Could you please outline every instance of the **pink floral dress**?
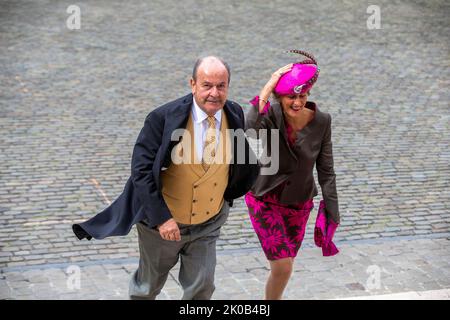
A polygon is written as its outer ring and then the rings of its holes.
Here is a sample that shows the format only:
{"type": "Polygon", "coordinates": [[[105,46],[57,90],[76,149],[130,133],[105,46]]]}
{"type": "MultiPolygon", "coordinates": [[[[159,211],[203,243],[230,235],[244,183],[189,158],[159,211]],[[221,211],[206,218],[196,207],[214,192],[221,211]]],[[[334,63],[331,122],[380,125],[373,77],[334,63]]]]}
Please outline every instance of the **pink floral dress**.
{"type": "MultiPolygon", "coordinates": [[[[284,205],[279,202],[279,195],[284,187],[284,182],[261,197],[256,197],[249,191],[245,196],[245,201],[249,210],[249,216],[253,227],[257,235],[263,250],[268,260],[276,260],[291,257],[296,257],[302,243],[310,213],[314,206],[313,199],[298,203],[295,205],[284,205]]],[[[291,140],[292,129],[286,121],[286,131],[290,146],[295,145],[295,140],[291,140]]],[[[256,97],[250,102],[256,107],[258,103],[258,97],[256,97]]],[[[266,113],[271,104],[267,103],[262,113],[266,113]]]]}

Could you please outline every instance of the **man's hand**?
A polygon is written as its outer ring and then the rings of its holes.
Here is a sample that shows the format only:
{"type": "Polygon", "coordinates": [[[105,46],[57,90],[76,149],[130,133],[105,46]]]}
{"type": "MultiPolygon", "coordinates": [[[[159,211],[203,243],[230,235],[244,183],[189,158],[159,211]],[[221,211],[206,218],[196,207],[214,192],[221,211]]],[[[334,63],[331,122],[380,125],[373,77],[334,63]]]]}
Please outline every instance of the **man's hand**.
{"type": "Polygon", "coordinates": [[[259,95],[259,111],[262,112],[269,98],[277,84],[282,75],[283,75],[293,69],[293,63],[291,63],[287,65],[280,68],[272,74],[271,78],[269,80],[266,84],[261,91],[259,95]]]}
{"type": "Polygon", "coordinates": [[[158,230],[161,236],[164,240],[175,241],[180,241],[181,239],[180,231],[176,222],[176,221],[172,218],[160,225],[158,225],[158,230]]]}

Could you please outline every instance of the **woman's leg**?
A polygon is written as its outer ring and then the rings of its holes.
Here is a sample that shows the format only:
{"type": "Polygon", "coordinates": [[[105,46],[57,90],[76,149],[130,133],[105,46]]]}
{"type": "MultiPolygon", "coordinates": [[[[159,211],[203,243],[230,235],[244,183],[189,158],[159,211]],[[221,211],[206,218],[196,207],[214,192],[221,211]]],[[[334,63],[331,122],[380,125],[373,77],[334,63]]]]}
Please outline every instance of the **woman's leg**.
{"type": "Polygon", "coordinates": [[[265,299],[268,300],[281,300],[285,288],[288,282],[292,272],[294,259],[291,257],[281,259],[269,261],[271,269],[269,277],[266,284],[265,299]]]}

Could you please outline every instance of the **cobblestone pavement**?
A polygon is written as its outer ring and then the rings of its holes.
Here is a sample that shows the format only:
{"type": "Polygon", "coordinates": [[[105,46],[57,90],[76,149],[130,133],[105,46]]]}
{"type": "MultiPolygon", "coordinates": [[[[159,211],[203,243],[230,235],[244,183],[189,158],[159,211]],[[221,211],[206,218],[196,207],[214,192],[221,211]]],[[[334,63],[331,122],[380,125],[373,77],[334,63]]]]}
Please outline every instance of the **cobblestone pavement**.
{"type": "MultiPolygon", "coordinates": [[[[449,239],[421,239],[415,240],[382,241],[366,240],[340,245],[341,253],[333,258],[322,257],[320,248],[303,248],[297,259],[293,275],[285,293],[285,299],[370,299],[390,297],[394,299],[417,298],[450,299],[450,264],[449,239]]],[[[43,268],[18,267],[6,268],[0,279],[0,299],[128,299],[128,284],[131,274],[137,267],[137,259],[118,259],[95,263],[81,263],[77,265],[48,265],[43,268]]],[[[218,264],[216,270],[216,290],[212,299],[229,300],[254,300],[263,298],[265,282],[268,274],[268,263],[260,250],[250,249],[224,250],[218,254],[218,264]]],[[[176,265],[158,299],[180,299],[183,294],[178,282],[179,265],[176,265]]]]}
{"type": "MultiPolygon", "coordinates": [[[[70,230],[71,223],[86,219],[102,209],[119,195],[129,174],[132,148],[145,117],[153,108],[188,92],[188,79],[195,59],[201,54],[218,54],[230,63],[232,70],[230,98],[248,107],[247,101],[255,95],[276,68],[293,61],[294,57],[282,52],[287,49],[302,48],[314,53],[321,67],[321,75],[310,98],[333,117],[333,142],[342,222],[335,239],[341,243],[369,240],[393,240],[408,236],[412,240],[446,238],[450,235],[450,147],[449,103],[450,69],[450,4],[445,1],[378,1],[381,11],[381,29],[369,30],[366,25],[368,1],[305,1],[300,5],[296,0],[270,1],[129,1],[77,1],[81,9],[81,30],[66,29],[68,1],[0,1],[0,267],[6,278],[12,268],[35,268],[58,264],[85,264],[91,268],[103,268],[102,261],[121,261],[138,257],[135,230],[127,237],[117,237],[99,241],[77,241],[70,230]]],[[[224,252],[259,248],[241,198],[232,211],[217,246],[224,252]]],[[[304,241],[311,243],[312,231],[304,241]]],[[[315,217],[315,211],[310,220],[310,229],[315,217]]]]}

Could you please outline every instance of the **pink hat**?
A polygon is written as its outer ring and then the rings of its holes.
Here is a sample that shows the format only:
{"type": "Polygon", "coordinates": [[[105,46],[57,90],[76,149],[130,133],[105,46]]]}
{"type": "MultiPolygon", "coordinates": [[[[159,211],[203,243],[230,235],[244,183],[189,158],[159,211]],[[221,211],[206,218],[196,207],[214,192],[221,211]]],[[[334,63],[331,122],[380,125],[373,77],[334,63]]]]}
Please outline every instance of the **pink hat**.
{"type": "Polygon", "coordinates": [[[304,93],[310,90],[316,81],[318,77],[319,73],[319,68],[315,59],[312,55],[304,51],[296,50],[291,50],[287,52],[297,53],[305,56],[309,58],[300,62],[295,63],[290,71],[281,76],[274,90],[276,94],[281,95],[286,95],[304,93]]]}

